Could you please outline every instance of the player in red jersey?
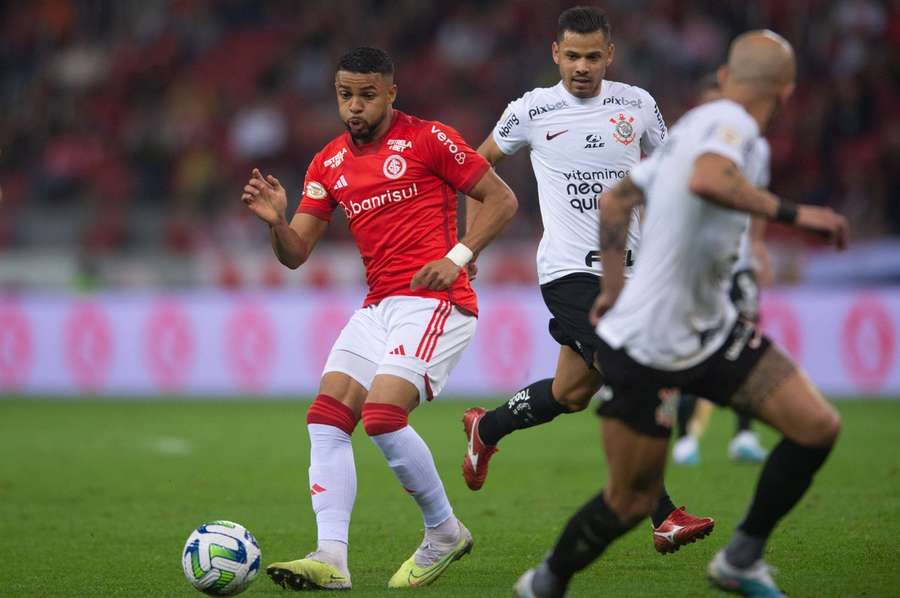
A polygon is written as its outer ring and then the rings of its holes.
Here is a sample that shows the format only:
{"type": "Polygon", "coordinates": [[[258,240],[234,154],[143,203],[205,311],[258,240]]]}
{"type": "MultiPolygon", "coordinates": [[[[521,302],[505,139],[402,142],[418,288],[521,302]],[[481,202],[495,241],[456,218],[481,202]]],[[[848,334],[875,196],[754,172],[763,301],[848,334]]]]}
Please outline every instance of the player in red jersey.
{"type": "Polygon", "coordinates": [[[339,113],[348,131],[330,142],[311,160],[299,208],[289,224],[285,218],[286,194],[277,179],[254,170],[241,198],[251,211],[270,226],[273,249],[281,262],[293,269],[303,264],[324,232],[335,209],[343,209],[365,266],[369,293],[340,334],[326,362],[318,395],[306,415],[311,446],[309,480],[318,533],[318,548],[304,559],[271,564],[266,571],[277,584],[294,589],[347,589],[352,586],[347,560],[348,526],[356,492],[356,474],[350,437],[359,419],[396,476],[421,510],[426,528],[423,543],[389,580],[389,587],[423,586],[435,581],[451,563],[471,551],[472,536],[453,513],[427,445],[408,423],[408,415],[420,402],[437,396],[474,333],[478,305],[464,268],[512,218],[517,206],[515,196],[484,160],[451,128],[438,122],[420,120],[392,108],[397,89],[393,81],[393,62],[382,50],[358,47],[341,58],[335,80],[339,113]],[[457,190],[483,202],[483,209],[461,242],[457,242],[457,190]]]}

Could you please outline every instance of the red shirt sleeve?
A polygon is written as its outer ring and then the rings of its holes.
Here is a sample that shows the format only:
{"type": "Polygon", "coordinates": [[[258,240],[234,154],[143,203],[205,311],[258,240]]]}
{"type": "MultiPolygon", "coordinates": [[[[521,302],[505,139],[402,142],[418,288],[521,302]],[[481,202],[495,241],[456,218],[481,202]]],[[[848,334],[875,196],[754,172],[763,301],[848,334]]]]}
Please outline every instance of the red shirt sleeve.
{"type": "Polygon", "coordinates": [[[296,213],[307,213],[327,222],[331,219],[332,213],[338,204],[328,192],[323,181],[322,172],[319,162],[318,154],[310,164],[305,177],[303,191],[296,213]]]}
{"type": "Polygon", "coordinates": [[[423,155],[428,165],[434,173],[456,189],[467,194],[472,188],[490,168],[490,164],[467,143],[455,129],[439,122],[426,122],[424,129],[420,135],[420,145],[423,149],[423,155]]]}

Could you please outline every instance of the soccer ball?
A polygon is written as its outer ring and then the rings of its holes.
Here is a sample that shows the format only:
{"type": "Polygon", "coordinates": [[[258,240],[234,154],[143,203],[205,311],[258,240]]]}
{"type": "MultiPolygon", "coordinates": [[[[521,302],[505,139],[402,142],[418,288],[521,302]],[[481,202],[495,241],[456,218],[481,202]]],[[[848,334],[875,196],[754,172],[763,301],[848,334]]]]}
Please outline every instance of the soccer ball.
{"type": "Polygon", "coordinates": [[[220,596],[235,595],[245,590],[258,574],[261,560],[261,552],[255,539],[249,531],[241,525],[226,520],[217,520],[200,526],[190,534],[183,551],[182,563],[185,576],[196,589],[206,594],[220,596]]]}

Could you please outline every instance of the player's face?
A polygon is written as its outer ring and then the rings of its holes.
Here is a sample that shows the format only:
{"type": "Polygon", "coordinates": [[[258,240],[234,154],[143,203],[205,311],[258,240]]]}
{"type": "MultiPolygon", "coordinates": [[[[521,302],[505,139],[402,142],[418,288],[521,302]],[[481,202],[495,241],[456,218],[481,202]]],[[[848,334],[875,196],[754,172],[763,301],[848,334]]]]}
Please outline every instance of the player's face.
{"type": "Polygon", "coordinates": [[[396,88],[391,77],[376,73],[368,74],[338,71],[335,80],[335,85],[340,116],[351,136],[358,143],[368,143],[382,134],[389,123],[386,119],[396,95],[396,88]]]}
{"type": "Polygon", "coordinates": [[[580,98],[587,98],[597,96],[608,66],[613,62],[614,47],[603,32],[583,34],[565,31],[561,40],[553,42],[552,51],[554,62],[558,64],[561,78],[564,85],[571,94],[580,98]]]}

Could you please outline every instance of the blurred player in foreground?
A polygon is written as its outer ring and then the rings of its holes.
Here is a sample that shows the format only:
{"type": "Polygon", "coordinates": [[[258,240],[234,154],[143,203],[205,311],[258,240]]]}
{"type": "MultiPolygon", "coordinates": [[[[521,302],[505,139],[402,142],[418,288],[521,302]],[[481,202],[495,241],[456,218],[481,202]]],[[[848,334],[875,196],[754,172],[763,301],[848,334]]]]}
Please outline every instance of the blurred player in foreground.
{"type": "MultiPolygon", "coordinates": [[[[731,282],[730,297],[742,318],[759,323],[760,285],[768,285],[771,281],[768,253],[764,243],[766,220],[754,215],[748,228],[742,236],[731,282]]],[[[699,465],[699,442],[707,427],[713,407],[712,403],[690,394],[681,394],[678,406],[676,431],[677,439],[672,448],[673,463],[681,465],[699,465]]],[[[736,432],[729,444],[729,457],[736,462],[762,463],[767,455],[751,425],[752,419],[748,413],[736,412],[736,432]]],[[[762,136],[755,141],[758,146],[755,150],[760,157],[755,172],[748,172],[747,179],[761,189],[768,188],[770,177],[770,149],[768,143],[762,136]]],[[[712,74],[703,79],[700,88],[700,102],[704,103],[721,99],[722,95],[717,76],[712,74]]]]}
{"type": "MultiPolygon", "coordinates": [[[[593,362],[599,340],[588,316],[599,291],[602,274],[597,234],[597,196],[625,176],[640,160],[664,142],[666,126],[653,97],[642,88],[604,79],[614,55],[610,24],[604,12],[592,7],[573,7],[561,13],[552,52],[562,80],[553,87],[535,89],[509,104],[494,129],[477,151],[493,164],[528,146],[537,184],[544,232],[536,257],[541,293],[552,316],[548,331],[561,346],[554,377],[533,382],[494,409],[471,408],[463,416],[468,448],[463,463],[463,476],[470,489],[479,490],[486,480],[489,462],[500,439],[514,431],[544,424],[563,414],[584,410],[604,383],[593,362]]],[[[658,506],[652,515],[654,547],[661,553],[669,553],[710,533],[716,523],[710,518],[699,518],[677,509],[663,488],[658,506]]],[[[639,244],[639,210],[633,210],[625,260],[628,276],[639,244]]],[[[479,202],[468,199],[467,218],[471,224],[479,213],[479,202]]]]}
{"type": "Polygon", "coordinates": [[[330,142],[311,160],[300,204],[290,223],[286,220],[286,193],[277,179],[254,170],[241,199],[270,228],[273,248],[279,260],[292,269],[303,264],[325,231],[334,209],[343,209],[364,263],[369,290],[363,307],[355,312],[337,339],[326,362],[318,395],[306,415],[311,446],[309,481],[318,532],[318,549],[300,560],[270,564],[266,571],[277,584],[294,589],[350,589],[351,581],[347,559],[349,521],[356,494],[356,473],[350,437],[359,419],[399,481],[420,508],[425,524],[424,542],[388,581],[389,587],[424,586],[436,580],[451,563],[471,551],[472,536],[454,514],[427,445],[408,423],[408,415],[415,407],[439,394],[476,330],[477,302],[463,267],[510,221],[517,207],[515,196],[484,160],[451,128],[439,122],[420,120],[392,108],[396,93],[393,62],[382,50],[358,47],[341,58],[335,78],[338,109],[348,132],[330,142]],[[457,189],[484,203],[481,212],[461,243],[456,240],[457,189]]]}
{"type": "Polygon", "coordinates": [[[570,579],[654,510],[662,486],[669,438],[679,391],[689,392],[752,414],[784,434],[762,470],[751,506],[728,546],[714,557],[707,570],[711,581],[720,588],[747,596],[783,597],[762,557],[766,542],[779,520],[798,503],[827,457],[840,431],[840,417],[805,374],[749,321],[740,319],[726,291],[743,229],[754,214],[821,234],[843,249],[846,242],[846,221],[828,208],[789,204],[746,180],[759,164],[756,140],[794,88],[795,58],[789,42],[769,31],[752,31],[739,36],[730,48],[727,66],[720,71],[724,99],[694,108],[679,121],[666,144],[601,199],[601,238],[604,285],[591,316],[599,322],[599,363],[612,392],[600,406],[604,448],[610,471],[606,488],[584,505],[570,520],[544,563],[522,575],[515,587],[518,596],[563,597],[570,579]],[[624,267],[628,224],[635,206],[646,203],[642,242],[633,277],[625,284],[624,267]]]}

